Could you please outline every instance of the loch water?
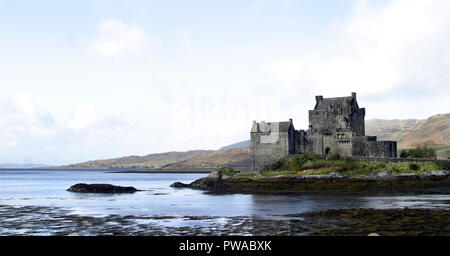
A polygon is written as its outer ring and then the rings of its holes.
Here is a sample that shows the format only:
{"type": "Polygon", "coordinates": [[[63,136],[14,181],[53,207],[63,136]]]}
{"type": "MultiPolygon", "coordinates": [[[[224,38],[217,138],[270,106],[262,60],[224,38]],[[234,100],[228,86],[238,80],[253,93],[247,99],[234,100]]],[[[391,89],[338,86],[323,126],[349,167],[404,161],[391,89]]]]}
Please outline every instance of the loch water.
{"type": "MultiPolygon", "coordinates": [[[[135,216],[149,218],[153,217],[165,221],[155,221],[153,225],[171,226],[177,227],[197,225],[191,221],[195,217],[206,217],[209,221],[198,224],[212,227],[219,224],[228,218],[242,218],[279,219],[285,215],[324,210],[350,208],[399,209],[403,208],[440,209],[450,210],[450,195],[428,194],[399,194],[379,193],[375,194],[347,193],[310,193],[291,195],[214,194],[198,190],[170,188],[170,184],[177,181],[189,183],[208,174],[194,174],[122,173],[118,173],[106,170],[0,170],[0,204],[4,209],[0,214],[1,219],[4,214],[0,228],[0,235],[21,234],[41,235],[54,234],[51,226],[38,227],[38,223],[31,227],[23,229],[15,216],[5,215],[12,209],[23,207],[45,207],[64,210],[64,214],[102,218],[109,216],[135,216]],[[77,183],[105,183],[123,186],[132,186],[142,191],[131,194],[92,194],[74,193],[66,191],[70,186],[77,183]],[[13,225],[7,222],[18,222],[13,225]],[[163,217],[171,217],[169,221],[163,217]]],[[[27,218],[40,218],[39,211],[27,213],[27,218]]],[[[55,218],[52,222],[63,228],[65,223],[58,223],[58,217],[48,217],[55,218]]],[[[96,235],[93,230],[89,235],[96,235]]]]}

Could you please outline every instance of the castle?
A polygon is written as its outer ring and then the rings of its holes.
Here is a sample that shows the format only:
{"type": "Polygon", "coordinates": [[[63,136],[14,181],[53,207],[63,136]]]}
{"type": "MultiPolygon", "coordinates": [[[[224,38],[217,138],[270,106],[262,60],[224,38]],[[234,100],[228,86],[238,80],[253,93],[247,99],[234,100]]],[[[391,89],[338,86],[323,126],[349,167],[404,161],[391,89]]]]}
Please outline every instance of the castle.
{"type": "Polygon", "coordinates": [[[365,108],[359,108],[356,98],[356,92],[349,97],[323,98],[323,96],[316,96],[316,103],[314,109],[309,111],[309,126],[308,130],[295,130],[292,120],[284,122],[264,122],[258,123],[254,120],[251,132],[251,144],[252,166],[254,170],[259,172],[270,165],[280,160],[286,159],[290,156],[307,152],[313,152],[320,155],[338,155],[346,157],[356,156],[367,157],[388,158],[397,157],[397,142],[393,141],[377,141],[377,136],[365,136],[365,108]]]}

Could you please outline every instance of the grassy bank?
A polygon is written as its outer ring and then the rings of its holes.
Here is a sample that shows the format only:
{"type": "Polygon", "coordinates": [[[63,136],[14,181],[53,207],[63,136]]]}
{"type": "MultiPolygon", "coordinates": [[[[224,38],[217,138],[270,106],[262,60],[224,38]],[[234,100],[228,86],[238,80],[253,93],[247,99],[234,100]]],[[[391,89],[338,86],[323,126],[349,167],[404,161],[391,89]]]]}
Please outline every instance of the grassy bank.
{"type": "MultiPolygon", "coordinates": [[[[277,176],[281,175],[288,176],[311,175],[318,175],[334,173],[341,174],[345,176],[351,176],[372,175],[380,172],[387,171],[397,174],[412,173],[419,175],[423,175],[427,172],[434,170],[440,170],[443,168],[434,162],[394,162],[390,163],[380,162],[366,162],[349,159],[341,159],[337,157],[333,159],[326,159],[315,154],[311,153],[306,153],[290,159],[286,161],[280,161],[274,164],[262,172],[260,176],[277,176]]],[[[246,174],[248,175],[237,175],[243,177],[252,177],[256,175],[246,174]]]]}

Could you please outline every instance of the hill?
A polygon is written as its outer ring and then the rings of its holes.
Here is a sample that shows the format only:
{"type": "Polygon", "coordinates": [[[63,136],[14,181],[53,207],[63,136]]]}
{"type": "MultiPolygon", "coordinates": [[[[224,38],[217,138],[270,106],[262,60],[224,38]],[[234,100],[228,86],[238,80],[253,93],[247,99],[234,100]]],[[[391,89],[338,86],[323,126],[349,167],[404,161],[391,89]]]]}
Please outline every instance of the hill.
{"type": "Polygon", "coordinates": [[[182,161],[197,156],[213,152],[208,150],[192,150],[194,151],[180,152],[169,152],[165,153],[151,154],[144,156],[130,156],[110,159],[100,160],[96,160],[65,166],[57,167],[60,168],[71,168],[75,169],[78,168],[83,169],[98,168],[102,169],[103,168],[162,168],[167,165],[182,161]]]}
{"type": "Polygon", "coordinates": [[[418,120],[414,119],[404,120],[389,120],[375,119],[366,121],[366,135],[377,135],[379,140],[397,140],[399,149],[412,148],[418,145],[427,145],[433,147],[436,151],[439,158],[450,159],[450,113],[442,114],[434,115],[425,120],[418,120]]]}
{"type": "Polygon", "coordinates": [[[245,140],[247,141],[243,141],[226,146],[223,147],[218,150],[226,150],[230,149],[243,148],[250,147],[250,142],[251,144],[250,140],[245,140]]]}
{"type": "Polygon", "coordinates": [[[251,165],[251,158],[249,146],[245,148],[237,148],[225,150],[221,150],[212,152],[205,154],[196,156],[183,161],[171,164],[165,166],[165,168],[172,168],[177,169],[181,168],[216,167],[220,166],[237,167],[243,167],[251,165]]]}
{"type": "Polygon", "coordinates": [[[0,169],[25,169],[36,168],[43,167],[46,165],[38,164],[26,164],[8,163],[1,163],[0,165],[0,169]]]}
{"type": "Polygon", "coordinates": [[[450,113],[446,114],[435,115],[428,118],[425,123],[413,131],[407,134],[399,140],[399,145],[405,147],[409,147],[422,144],[425,144],[433,146],[436,145],[446,145],[450,144],[450,113]]]}
{"type": "MultiPolygon", "coordinates": [[[[101,160],[90,161],[61,167],[64,168],[172,168],[176,169],[189,168],[208,168],[220,166],[239,167],[250,166],[251,160],[249,147],[251,141],[243,141],[226,146],[217,151],[211,150],[196,150],[184,152],[171,152],[141,156],[132,156],[101,160]]],[[[433,146],[441,158],[446,158],[450,156],[450,114],[433,115],[425,120],[407,119],[409,120],[391,120],[375,119],[366,121],[366,134],[378,136],[378,140],[393,140],[398,141],[398,149],[414,147],[419,144],[425,144],[433,146]]]]}
{"type": "Polygon", "coordinates": [[[409,119],[405,120],[401,120],[397,119],[393,120],[375,119],[371,120],[367,120],[365,123],[365,127],[366,135],[377,136],[379,140],[389,140],[398,141],[406,135],[422,126],[426,121],[426,120],[409,119]]]}
{"type": "Polygon", "coordinates": [[[172,152],[156,154],[152,154],[145,156],[132,156],[110,159],[89,161],[87,162],[58,167],[54,168],[83,169],[102,169],[125,168],[149,168],[156,169],[161,168],[172,169],[184,169],[207,168],[212,168],[220,166],[239,167],[250,166],[250,158],[249,148],[237,148],[235,149],[221,150],[217,151],[207,150],[199,150],[183,152],[172,152]]]}

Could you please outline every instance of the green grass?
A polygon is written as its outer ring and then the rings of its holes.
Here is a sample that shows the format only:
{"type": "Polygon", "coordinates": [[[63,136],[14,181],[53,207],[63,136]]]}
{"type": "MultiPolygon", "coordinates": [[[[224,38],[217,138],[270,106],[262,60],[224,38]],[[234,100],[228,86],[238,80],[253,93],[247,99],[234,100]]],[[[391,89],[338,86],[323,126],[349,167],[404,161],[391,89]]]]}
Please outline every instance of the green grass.
{"type": "Polygon", "coordinates": [[[235,174],[232,168],[226,167],[220,167],[222,168],[217,168],[216,171],[218,171],[220,174],[228,176],[234,176],[235,174]]]}
{"type": "Polygon", "coordinates": [[[442,167],[433,162],[394,162],[390,163],[376,162],[370,162],[353,161],[349,162],[336,162],[332,165],[325,171],[324,171],[319,174],[327,174],[332,172],[336,172],[345,175],[350,176],[369,175],[378,173],[384,171],[389,171],[395,174],[410,173],[414,173],[420,175],[424,174],[424,172],[442,169],[442,167]]]}
{"type": "MultiPolygon", "coordinates": [[[[372,175],[384,171],[389,171],[395,174],[410,173],[414,173],[420,175],[424,174],[424,172],[443,169],[442,167],[433,162],[371,162],[357,161],[349,159],[325,159],[314,154],[308,153],[290,159],[286,161],[280,161],[274,164],[269,168],[261,173],[261,177],[284,176],[297,176],[301,175],[300,171],[311,169],[316,169],[327,168],[323,172],[310,173],[315,175],[335,173],[339,173],[346,176],[372,175]]],[[[258,175],[245,174],[247,175],[236,175],[240,177],[255,177],[258,175]]],[[[303,174],[307,176],[311,174],[303,174]]]]}
{"type": "Polygon", "coordinates": [[[263,177],[267,177],[280,176],[280,175],[285,176],[296,176],[298,175],[296,171],[292,171],[288,170],[286,171],[265,171],[261,173],[262,178],[263,177]]]}

